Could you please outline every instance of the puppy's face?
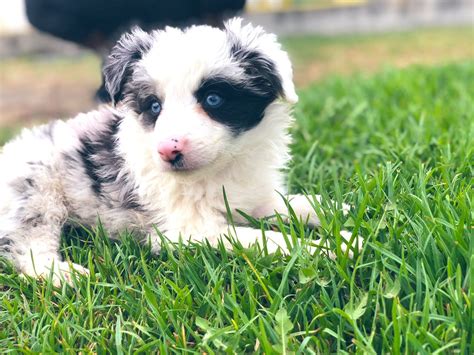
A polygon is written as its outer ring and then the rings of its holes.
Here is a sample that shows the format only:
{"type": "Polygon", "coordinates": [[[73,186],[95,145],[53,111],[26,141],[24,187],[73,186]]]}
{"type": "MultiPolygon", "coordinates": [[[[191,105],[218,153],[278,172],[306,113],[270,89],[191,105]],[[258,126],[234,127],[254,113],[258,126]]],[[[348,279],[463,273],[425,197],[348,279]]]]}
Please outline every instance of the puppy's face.
{"type": "Polygon", "coordinates": [[[114,104],[128,117],[132,117],[139,127],[142,141],[136,144],[146,144],[152,155],[158,169],[169,171],[190,172],[218,165],[223,166],[234,155],[239,154],[239,141],[250,131],[257,129],[262,120],[269,105],[280,99],[293,103],[297,100],[292,81],[292,70],[287,54],[280,49],[275,37],[249,25],[243,27],[240,20],[233,20],[227,23],[224,30],[203,26],[195,26],[183,31],[173,28],[147,33],[137,29],[123,36],[113,50],[104,68],[105,84],[114,104]]]}

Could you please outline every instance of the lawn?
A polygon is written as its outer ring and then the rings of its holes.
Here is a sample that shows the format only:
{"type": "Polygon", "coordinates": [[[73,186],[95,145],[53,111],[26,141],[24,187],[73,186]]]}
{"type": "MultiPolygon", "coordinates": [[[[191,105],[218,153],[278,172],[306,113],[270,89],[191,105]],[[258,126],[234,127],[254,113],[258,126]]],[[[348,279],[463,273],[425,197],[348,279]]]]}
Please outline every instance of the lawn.
{"type": "Polygon", "coordinates": [[[94,353],[160,352],[237,353],[331,353],[335,352],[402,353],[470,353],[474,350],[473,337],[474,268],[473,205],[474,61],[462,61],[454,64],[433,67],[413,66],[403,69],[388,69],[371,76],[330,77],[300,92],[300,101],[295,110],[293,160],[288,173],[290,190],[312,192],[355,206],[348,216],[344,216],[327,203],[316,207],[326,213],[320,229],[313,231],[294,218],[289,225],[276,224],[291,238],[310,238],[317,234],[330,240],[338,257],[334,260],[327,258],[324,251],[312,256],[296,245],[290,256],[267,255],[256,248],[243,250],[236,245],[232,253],[205,245],[177,246],[173,252],[167,245],[159,256],[150,255],[148,248],[137,245],[129,234],[124,233],[121,243],[110,242],[101,228],[94,231],[70,231],[62,244],[64,256],[91,269],[91,277],[78,277],[73,288],[66,286],[56,289],[48,282],[21,279],[7,263],[2,263],[0,277],[0,351],[94,353]],[[363,250],[351,260],[341,252],[338,231],[342,228],[351,229],[366,239],[363,250]]]}

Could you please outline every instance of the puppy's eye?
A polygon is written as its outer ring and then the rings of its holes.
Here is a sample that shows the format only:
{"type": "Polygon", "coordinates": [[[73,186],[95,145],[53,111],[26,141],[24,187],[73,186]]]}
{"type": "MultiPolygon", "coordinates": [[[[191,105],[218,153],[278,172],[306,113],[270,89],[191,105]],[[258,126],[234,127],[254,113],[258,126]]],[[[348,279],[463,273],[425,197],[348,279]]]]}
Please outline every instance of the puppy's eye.
{"type": "Polygon", "coordinates": [[[155,115],[159,115],[162,109],[161,103],[157,101],[153,101],[150,106],[150,112],[155,115]]]}
{"type": "Polygon", "coordinates": [[[209,93],[205,98],[205,103],[208,107],[213,108],[217,108],[221,106],[224,100],[222,97],[215,93],[209,93]]]}

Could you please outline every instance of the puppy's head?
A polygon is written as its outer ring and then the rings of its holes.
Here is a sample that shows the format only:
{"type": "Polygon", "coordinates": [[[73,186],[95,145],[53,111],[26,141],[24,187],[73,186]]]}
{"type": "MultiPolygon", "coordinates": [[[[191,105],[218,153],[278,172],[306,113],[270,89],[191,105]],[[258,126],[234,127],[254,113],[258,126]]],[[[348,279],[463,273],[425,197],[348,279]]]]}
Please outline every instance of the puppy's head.
{"type": "Polygon", "coordinates": [[[128,119],[133,121],[140,134],[140,144],[145,144],[150,151],[158,169],[170,171],[194,171],[217,165],[223,166],[224,162],[239,153],[239,143],[251,132],[257,130],[270,106],[279,102],[296,103],[297,97],[292,80],[292,68],[287,55],[281,48],[274,35],[265,33],[260,27],[242,26],[240,18],[228,22],[223,30],[206,26],[194,26],[183,31],[173,28],[147,33],[137,28],[130,33],[124,35],[113,49],[104,67],[105,85],[113,103],[128,119]]]}

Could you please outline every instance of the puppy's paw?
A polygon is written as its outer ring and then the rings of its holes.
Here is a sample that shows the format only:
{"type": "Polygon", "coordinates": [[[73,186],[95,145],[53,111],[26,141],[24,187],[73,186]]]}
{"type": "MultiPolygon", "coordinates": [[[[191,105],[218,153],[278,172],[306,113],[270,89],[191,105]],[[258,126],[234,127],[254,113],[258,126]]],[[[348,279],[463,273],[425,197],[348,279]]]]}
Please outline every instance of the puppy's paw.
{"type": "MultiPolygon", "coordinates": [[[[245,248],[247,248],[257,244],[262,248],[265,247],[268,253],[272,254],[279,250],[282,252],[280,253],[287,255],[291,253],[287,246],[283,234],[277,231],[267,231],[269,230],[263,232],[259,229],[255,229],[248,227],[236,227],[235,230],[236,234],[227,232],[221,234],[224,236],[229,235],[235,238],[245,248]]],[[[223,238],[222,240],[228,249],[232,249],[232,244],[227,240],[223,238]]]]}
{"type": "Polygon", "coordinates": [[[78,264],[68,262],[64,261],[55,263],[53,272],[51,274],[51,267],[47,267],[37,268],[22,273],[21,276],[25,277],[27,275],[38,279],[42,279],[46,280],[51,276],[51,280],[54,286],[58,287],[64,282],[72,286],[73,285],[74,275],[89,275],[90,271],[86,268],[78,264]]]}
{"type": "Polygon", "coordinates": [[[57,267],[53,276],[53,282],[55,286],[59,286],[63,280],[67,283],[72,286],[75,275],[81,275],[90,276],[90,271],[86,268],[78,264],[68,262],[64,261],[59,263],[57,267]]]}
{"type": "MultiPolygon", "coordinates": [[[[305,221],[308,226],[312,228],[316,228],[320,226],[321,224],[318,216],[314,210],[305,215],[301,215],[298,217],[301,217],[303,221],[305,221]]],[[[343,215],[343,216],[347,216],[351,210],[351,206],[347,204],[343,203],[342,202],[342,207],[341,211],[343,215]]]]}
{"type": "Polygon", "coordinates": [[[352,232],[347,231],[345,230],[341,230],[340,233],[341,237],[346,241],[341,244],[341,249],[345,254],[349,249],[348,256],[351,258],[355,257],[354,256],[354,251],[360,252],[362,249],[363,245],[363,241],[362,237],[358,236],[355,236],[355,237],[351,244],[349,244],[351,240],[352,236],[352,232]]]}
{"type": "Polygon", "coordinates": [[[156,256],[160,255],[161,249],[162,249],[161,242],[162,241],[155,240],[151,240],[150,245],[150,250],[151,254],[155,255],[156,256]]]}
{"type": "Polygon", "coordinates": [[[347,204],[343,203],[342,204],[342,212],[344,216],[348,215],[349,211],[351,210],[351,206],[347,204]]]}
{"type": "MultiPolygon", "coordinates": [[[[348,254],[349,258],[354,259],[354,251],[361,251],[363,246],[363,238],[357,235],[354,240],[350,243],[352,236],[352,232],[341,230],[340,235],[343,240],[341,244],[341,251],[348,254]]],[[[319,240],[313,242],[318,246],[308,246],[310,254],[312,254],[323,249],[327,250],[331,248],[330,244],[327,240],[323,243],[319,240]]],[[[333,251],[329,251],[329,257],[334,260],[335,260],[337,256],[333,251]]]]}

